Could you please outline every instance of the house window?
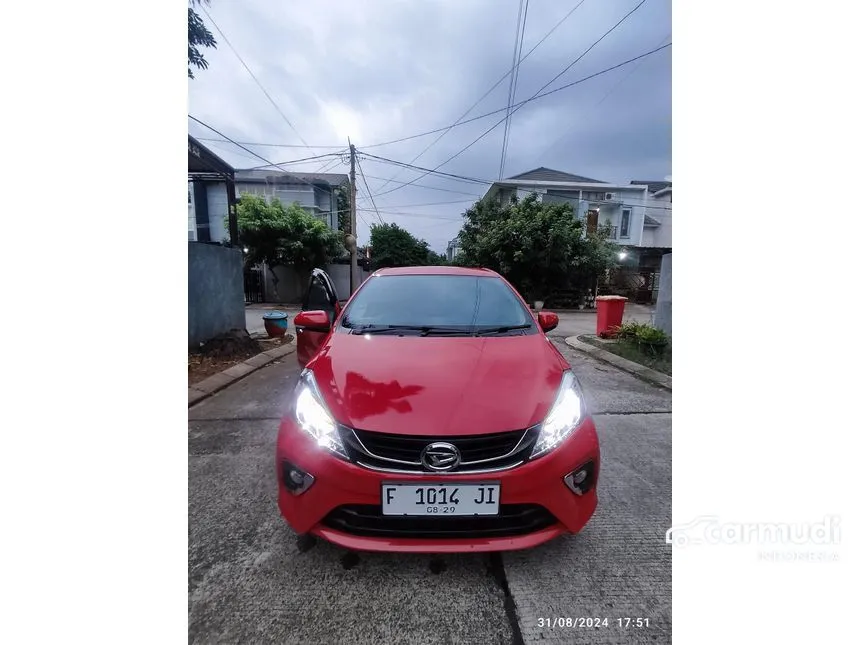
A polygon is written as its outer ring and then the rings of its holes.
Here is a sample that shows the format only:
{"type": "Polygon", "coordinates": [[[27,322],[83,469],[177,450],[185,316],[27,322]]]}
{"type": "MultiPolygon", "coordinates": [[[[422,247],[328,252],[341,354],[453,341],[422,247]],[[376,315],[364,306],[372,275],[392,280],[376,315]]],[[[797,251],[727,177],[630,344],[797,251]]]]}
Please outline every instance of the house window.
{"type": "Polygon", "coordinates": [[[626,208],[622,210],[620,233],[620,238],[629,238],[631,213],[631,209],[626,208]]]}

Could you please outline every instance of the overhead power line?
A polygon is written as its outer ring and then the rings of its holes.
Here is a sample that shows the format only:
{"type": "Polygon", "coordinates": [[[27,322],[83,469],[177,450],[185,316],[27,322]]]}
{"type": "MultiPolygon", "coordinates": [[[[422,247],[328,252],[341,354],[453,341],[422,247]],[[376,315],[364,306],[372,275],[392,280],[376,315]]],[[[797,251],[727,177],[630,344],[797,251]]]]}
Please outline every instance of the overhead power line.
{"type": "MultiPolygon", "coordinates": [[[[422,188],[444,192],[465,195],[472,196],[478,198],[482,196],[476,193],[472,193],[456,190],[416,183],[408,182],[409,184],[414,186],[417,188],[422,188]]],[[[369,178],[384,181],[386,178],[369,175],[365,176],[369,178]]],[[[406,184],[407,182],[391,180],[392,183],[402,184],[406,184]]]]}
{"type": "MultiPolygon", "coordinates": [[[[519,110],[522,106],[539,97],[546,96],[586,81],[640,59],[646,56],[651,55],[667,47],[671,46],[671,43],[645,53],[632,59],[606,69],[542,94],[536,95],[525,101],[519,103],[513,113],[519,110]]],[[[434,172],[465,152],[504,122],[504,118],[497,122],[474,140],[439,164],[431,171],[434,172]]],[[[408,185],[431,173],[426,173],[409,182],[407,182],[403,185],[408,185]]],[[[400,187],[378,194],[378,196],[384,195],[399,189],[400,187]]]]}
{"type": "Polygon", "coordinates": [[[278,162],[277,164],[272,164],[257,166],[248,169],[253,170],[264,169],[274,165],[278,166],[283,165],[287,165],[303,163],[320,159],[327,159],[331,157],[335,157],[340,158],[340,153],[326,153],[328,154],[319,155],[303,158],[278,162]]]}
{"type": "Polygon", "coordinates": [[[295,133],[305,147],[311,148],[304,139],[289,119],[277,104],[235,48],[211,16],[204,6],[200,5],[200,7],[231,50],[269,101],[287,124],[295,133]]]}
{"type": "Polygon", "coordinates": [[[425,172],[432,173],[436,175],[465,182],[483,184],[493,184],[493,180],[480,179],[457,174],[453,173],[437,172],[433,170],[394,160],[366,153],[361,153],[368,159],[390,164],[413,170],[419,172],[425,172]]]}
{"type": "MultiPolygon", "coordinates": [[[[457,181],[467,181],[490,185],[498,183],[498,180],[483,180],[438,172],[414,166],[408,164],[404,164],[366,153],[362,153],[367,159],[389,162],[396,165],[402,165],[417,171],[426,171],[430,174],[444,178],[452,178],[457,181]]],[[[646,207],[655,209],[668,210],[672,210],[671,207],[662,207],[650,204],[631,202],[624,202],[625,205],[646,207]]],[[[458,200],[451,202],[441,202],[438,204],[451,203],[459,203],[474,200],[458,200]]],[[[417,184],[413,185],[440,190],[446,190],[444,189],[417,184]]],[[[410,182],[397,182],[396,183],[407,184],[410,182]]],[[[411,207],[416,207],[421,205],[408,205],[411,207]]],[[[369,176],[374,179],[381,179],[381,178],[369,176]]],[[[475,195],[479,199],[483,196],[475,195]]],[[[377,197],[381,195],[377,192],[377,197]]],[[[459,192],[457,191],[448,191],[451,192],[459,192]]],[[[428,205],[436,205],[434,204],[425,204],[428,205]]],[[[386,191],[388,193],[394,191],[386,191]]],[[[611,190],[606,191],[611,193],[611,190]]],[[[386,207],[391,209],[391,206],[386,207]]]]}
{"type": "MultiPolygon", "coordinates": [[[[290,148],[328,149],[343,149],[343,145],[305,145],[293,144],[258,142],[236,141],[235,143],[231,138],[230,142],[248,146],[263,147],[290,148]]],[[[229,140],[222,138],[218,138],[196,137],[202,141],[220,141],[225,142],[229,140]]]]}
{"type": "MultiPolygon", "coordinates": [[[[434,133],[441,132],[440,136],[435,139],[409,162],[414,163],[447,134],[453,127],[497,113],[493,112],[465,121],[467,115],[498,87],[512,72],[507,71],[476,101],[451,125],[419,134],[390,141],[362,147],[367,148],[380,147],[425,136],[434,133]]],[[[582,5],[585,0],[581,0],[544,35],[517,63],[517,68],[559,27],[582,5]]],[[[396,174],[382,186],[380,190],[397,176],[396,174]]]]}
{"type": "MultiPolygon", "coordinates": [[[[458,181],[467,181],[490,185],[500,182],[497,180],[484,180],[445,173],[437,172],[430,170],[391,160],[366,153],[362,153],[356,156],[359,158],[363,155],[367,159],[399,165],[418,171],[426,171],[435,176],[440,176],[444,178],[452,178],[458,181]]],[[[448,204],[471,202],[478,200],[452,200],[452,201],[421,204],[412,204],[396,206],[390,205],[383,206],[383,209],[379,212],[386,212],[385,209],[396,208],[415,207],[448,204]]],[[[657,205],[635,202],[624,201],[622,205],[629,206],[638,206],[662,210],[672,210],[672,207],[662,207],[657,205]]],[[[587,190],[601,190],[598,184],[587,190]]],[[[612,189],[608,189],[604,192],[612,192],[612,189]]],[[[479,199],[483,196],[474,195],[479,199]]],[[[381,179],[374,177],[367,175],[374,179],[381,179]]],[[[434,187],[424,186],[428,188],[436,188],[434,187]]],[[[398,182],[406,184],[409,182],[398,182]]]]}
{"type": "Polygon", "coordinates": [[[189,114],[186,116],[199,124],[222,137],[227,141],[248,152],[265,163],[268,166],[273,166],[282,170],[291,177],[303,183],[313,186],[314,184],[298,176],[292,172],[281,168],[280,164],[275,164],[241,144],[228,137],[213,127],[207,124],[201,120],[189,114]]]}
{"type": "MultiPolygon", "coordinates": [[[[385,214],[420,218],[437,220],[458,221],[462,221],[462,217],[445,217],[441,216],[407,212],[382,210],[380,212],[385,214]]],[[[359,209],[359,211],[364,212],[373,213],[375,209],[363,208],[359,209]]]]}
{"type": "MultiPolygon", "coordinates": [[[[444,131],[482,119],[508,110],[506,106],[468,119],[459,120],[453,124],[401,138],[363,146],[364,149],[386,146],[444,131]]],[[[521,106],[572,86],[582,81],[612,70],[656,52],[662,48],[658,48],[640,56],[624,62],[573,83],[569,83],[553,90],[537,94],[523,101],[515,103],[512,107],[519,109],[521,106]]],[[[616,28],[629,14],[610,29],[602,38],[616,28]]],[[[639,4],[631,12],[636,10],[643,3],[639,4]]],[[[570,68],[572,63],[562,73],[570,68]]],[[[669,47],[670,43],[663,47],[669,47]]],[[[558,74],[553,80],[559,76],[558,74]]]]}
{"type": "Polygon", "coordinates": [[[467,203],[472,203],[477,200],[468,199],[468,200],[457,200],[436,202],[412,204],[387,205],[383,207],[384,209],[397,208],[414,208],[431,206],[467,203]]]}
{"type": "Polygon", "coordinates": [[[520,5],[520,9],[522,13],[522,32],[518,21],[514,44],[514,50],[509,88],[507,107],[508,107],[502,146],[499,173],[499,180],[503,177],[504,168],[509,135],[510,131],[511,106],[515,99],[520,66],[518,60],[522,52],[522,47],[528,10],[528,0],[521,0],[520,5]]]}
{"type": "MultiPolygon", "coordinates": [[[[643,58],[636,65],[605,93],[603,97],[594,105],[594,108],[599,107],[614,91],[634,74],[645,63],[643,58]]],[[[554,141],[552,142],[537,155],[536,154],[535,159],[539,159],[547,152],[552,149],[561,142],[566,139],[567,134],[571,132],[576,126],[574,123],[565,133],[559,137],[555,137],[554,141]]],[[[657,45],[662,45],[672,37],[670,32],[657,45]]]]}
{"type": "MultiPolygon", "coordinates": [[[[595,73],[545,92],[541,92],[527,99],[515,103],[511,106],[515,111],[527,104],[546,97],[625,66],[672,46],[671,42],[637,56],[595,73]]],[[[507,111],[507,106],[475,116],[469,119],[459,120],[452,124],[405,137],[378,143],[363,145],[364,150],[386,146],[442,132],[486,118],[507,111]]],[[[228,142],[242,146],[289,148],[344,149],[341,145],[305,145],[263,142],[238,141],[222,137],[222,138],[195,137],[202,141],[215,141],[228,142]]],[[[397,182],[392,179],[378,178],[383,181],[397,182]]]]}
{"type": "MultiPolygon", "coordinates": [[[[456,181],[473,182],[490,185],[506,180],[485,180],[446,173],[438,172],[432,170],[398,162],[366,153],[362,153],[367,158],[371,160],[377,160],[381,162],[385,162],[409,168],[417,172],[423,171],[431,174],[435,176],[439,176],[445,178],[450,178],[456,181]]],[[[645,204],[630,204],[632,205],[645,206],[645,204]]],[[[457,201],[446,203],[459,203],[457,201]]],[[[385,191],[389,193],[394,191],[385,191]]],[[[459,200],[463,202],[468,200],[459,200]]],[[[409,182],[403,182],[404,184],[409,182]]]]}
{"type": "MultiPolygon", "coordinates": [[[[256,157],[252,156],[249,154],[241,150],[237,150],[234,146],[230,146],[220,145],[217,143],[210,142],[209,146],[217,149],[221,151],[240,156],[247,159],[251,159],[256,161],[256,157]]],[[[229,143],[224,141],[223,143],[229,143]]]]}
{"type": "Polygon", "coordinates": [[[322,173],[330,172],[334,167],[338,165],[338,163],[343,163],[343,159],[339,157],[330,162],[323,164],[317,172],[322,173]]]}
{"type": "Polygon", "coordinates": [[[369,197],[372,204],[377,217],[381,224],[385,224],[384,220],[381,217],[374,201],[372,192],[371,192],[365,176],[362,169],[359,156],[356,156],[356,161],[369,197]]]}

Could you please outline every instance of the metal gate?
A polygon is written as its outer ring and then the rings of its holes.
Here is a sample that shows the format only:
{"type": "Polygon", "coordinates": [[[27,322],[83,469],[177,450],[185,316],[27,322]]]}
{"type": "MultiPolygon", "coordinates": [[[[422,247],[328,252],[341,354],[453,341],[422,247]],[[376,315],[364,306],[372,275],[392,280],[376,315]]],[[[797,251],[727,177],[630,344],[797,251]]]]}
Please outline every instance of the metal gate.
{"type": "Polygon", "coordinates": [[[659,287],[660,274],[659,270],[642,269],[639,274],[642,279],[642,283],[636,293],[635,302],[642,304],[652,304],[656,303],[659,287]]]}
{"type": "Polygon", "coordinates": [[[262,272],[260,267],[249,267],[244,270],[244,286],[245,302],[250,303],[262,303],[264,299],[262,272]]]}
{"type": "Polygon", "coordinates": [[[632,302],[638,304],[652,304],[656,302],[659,286],[660,271],[648,268],[617,268],[610,273],[610,278],[601,280],[598,289],[599,293],[605,295],[613,294],[625,296],[632,302]]]}

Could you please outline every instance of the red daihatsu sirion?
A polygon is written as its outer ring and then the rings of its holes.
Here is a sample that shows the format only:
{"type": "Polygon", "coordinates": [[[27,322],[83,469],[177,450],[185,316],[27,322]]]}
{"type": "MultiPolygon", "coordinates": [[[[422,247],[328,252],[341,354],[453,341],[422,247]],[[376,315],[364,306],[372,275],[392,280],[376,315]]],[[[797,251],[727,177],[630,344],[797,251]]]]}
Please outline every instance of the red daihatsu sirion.
{"type": "Polygon", "coordinates": [[[298,361],[304,367],[280,427],[276,450],[279,509],[296,533],[314,535],[353,550],[420,552],[476,552],[530,548],[565,533],[579,533],[596,508],[600,455],[595,427],[585,408],[582,391],[572,368],[544,334],[557,326],[558,316],[548,312],[533,313],[507,281],[491,270],[450,267],[411,267],[380,270],[368,277],[341,311],[330,277],[315,270],[304,309],[295,319],[298,361]]]}

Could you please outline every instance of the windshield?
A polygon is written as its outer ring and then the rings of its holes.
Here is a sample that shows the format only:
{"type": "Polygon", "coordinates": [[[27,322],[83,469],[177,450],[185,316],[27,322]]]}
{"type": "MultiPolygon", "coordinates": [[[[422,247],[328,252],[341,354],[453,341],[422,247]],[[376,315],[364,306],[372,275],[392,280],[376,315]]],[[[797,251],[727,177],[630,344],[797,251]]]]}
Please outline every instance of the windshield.
{"type": "Polygon", "coordinates": [[[528,331],[534,329],[534,319],[515,294],[500,278],[488,276],[429,275],[374,276],[361,288],[344,314],[343,325],[352,329],[368,326],[393,326],[474,330],[514,327],[528,331]]]}

